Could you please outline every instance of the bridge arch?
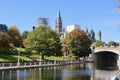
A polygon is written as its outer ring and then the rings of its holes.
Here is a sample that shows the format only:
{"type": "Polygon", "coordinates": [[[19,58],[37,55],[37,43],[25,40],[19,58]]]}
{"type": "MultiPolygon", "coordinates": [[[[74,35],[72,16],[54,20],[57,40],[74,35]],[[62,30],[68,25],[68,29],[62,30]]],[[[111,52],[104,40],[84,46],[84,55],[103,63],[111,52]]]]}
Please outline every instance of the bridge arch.
{"type": "Polygon", "coordinates": [[[119,59],[119,55],[117,53],[110,51],[101,51],[93,53],[93,57],[95,62],[103,66],[117,66],[117,60],[119,59]]]}

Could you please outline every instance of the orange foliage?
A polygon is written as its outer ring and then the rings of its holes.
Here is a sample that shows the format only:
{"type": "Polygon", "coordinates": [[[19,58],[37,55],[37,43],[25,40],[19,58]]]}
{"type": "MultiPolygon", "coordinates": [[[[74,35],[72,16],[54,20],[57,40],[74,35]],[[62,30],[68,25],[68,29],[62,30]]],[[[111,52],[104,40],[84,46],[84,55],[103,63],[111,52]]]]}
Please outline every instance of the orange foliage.
{"type": "Polygon", "coordinates": [[[62,53],[66,52],[67,49],[64,45],[61,50],[62,53]]]}
{"type": "Polygon", "coordinates": [[[76,29],[72,32],[74,37],[80,36],[84,36],[85,34],[86,33],[82,30],[80,29],[76,29]]]}
{"type": "MultiPolygon", "coordinates": [[[[28,39],[27,38],[23,40],[22,45],[26,45],[24,44],[26,43],[28,39]]],[[[29,46],[25,46],[23,47],[30,48],[30,46],[29,46]]]]}
{"type": "Polygon", "coordinates": [[[61,43],[66,44],[66,40],[67,39],[63,38],[59,41],[61,41],[61,43]]]}

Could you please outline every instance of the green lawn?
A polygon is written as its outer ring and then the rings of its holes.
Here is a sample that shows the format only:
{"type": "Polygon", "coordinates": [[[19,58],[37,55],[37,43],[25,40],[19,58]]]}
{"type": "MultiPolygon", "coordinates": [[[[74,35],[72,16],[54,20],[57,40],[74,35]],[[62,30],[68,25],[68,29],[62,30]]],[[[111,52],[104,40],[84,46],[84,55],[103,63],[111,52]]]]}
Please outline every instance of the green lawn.
{"type": "MultiPolygon", "coordinates": [[[[20,60],[31,61],[33,60],[25,56],[29,56],[37,60],[39,60],[41,56],[39,55],[41,54],[31,54],[31,53],[26,51],[24,48],[15,48],[19,51],[21,51],[21,56],[19,56],[20,58],[20,60]]],[[[4,62],[8,61],[12,62],[10,61],[18,61],[18,54],[16,53],[12,54],[14,53],[1,53],[0,56],[0,62],[4,62]]],[[[51,56],[47,57],[49,56],[44,56],[44,59],[49,60],[68,60],[71,58],[68,56],[63,56],[65,57],[61,56],[62,57],[55,56],[51,56]]],[[[73,57],[73,56],[72,55],[72,57],[73,57]]]]}
{"type": "MultiPolygon", "coordinates": [[[[16,55],[0,55],[0,62],[13,61],[17,61],[18,60],[18,56],[16,55]]],[[[19,56],[20,60],[31,61],[31,59],[30,59],[25,56],[19,56]]]]}

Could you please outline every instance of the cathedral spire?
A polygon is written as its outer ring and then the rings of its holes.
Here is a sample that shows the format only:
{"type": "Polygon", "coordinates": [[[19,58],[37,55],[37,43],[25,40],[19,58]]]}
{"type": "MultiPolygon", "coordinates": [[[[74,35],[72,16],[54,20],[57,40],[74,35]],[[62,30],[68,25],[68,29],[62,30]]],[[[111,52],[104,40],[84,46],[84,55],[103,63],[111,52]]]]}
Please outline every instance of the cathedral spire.
{"type": "Polygon", "coordinates": [[[59,35],[62,31],[62,18],[61,20],[60,9],[57,14],[56,25],[56,31],[59,35]]]}
{"type": "Polygon", "coordinates": [[[57,19],[61,20],[61,16],[60,11],[59,9],[57,16],[57,19]]]}

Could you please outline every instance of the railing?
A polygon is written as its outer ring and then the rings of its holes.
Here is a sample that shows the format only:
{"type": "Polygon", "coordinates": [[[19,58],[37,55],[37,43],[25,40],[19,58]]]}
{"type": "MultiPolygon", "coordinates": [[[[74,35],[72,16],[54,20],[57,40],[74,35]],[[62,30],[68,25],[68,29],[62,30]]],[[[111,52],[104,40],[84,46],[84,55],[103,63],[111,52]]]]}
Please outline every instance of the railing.
{"type": "Polygon", "coordinates": [[[27,68],[38,67],[42,67],[53,66],[66,65],[80,63],[80,61],[79,60],[75,61],[77,60],[71,60],[69,61],[40,61],[42,62],[38,61],[33,61],[25,62],[27,61],[21,62],[19,64],[16,62],[10,62],[0,63],[0,70],[3,69],[16,69],[27,68]]]}

